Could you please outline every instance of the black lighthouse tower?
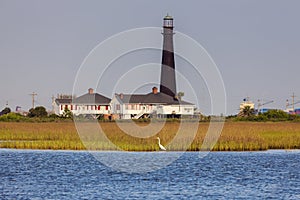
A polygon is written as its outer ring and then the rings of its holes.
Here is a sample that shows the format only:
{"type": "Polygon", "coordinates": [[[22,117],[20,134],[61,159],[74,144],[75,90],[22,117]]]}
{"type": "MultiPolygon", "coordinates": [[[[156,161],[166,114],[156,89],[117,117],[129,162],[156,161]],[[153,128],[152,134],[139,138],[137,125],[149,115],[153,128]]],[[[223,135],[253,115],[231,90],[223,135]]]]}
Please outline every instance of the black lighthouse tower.
{"type": "Polygon", "coordinates": [[[163,47],[162,56],[161,73],[160,92],[168,95],[175,98],[177,94],[176,91],[175,67],[174,55],[173,38],[173,27],[174,29],[173,22],[173,18],[168,15],[164,17],[163,22],[163,47]]]}

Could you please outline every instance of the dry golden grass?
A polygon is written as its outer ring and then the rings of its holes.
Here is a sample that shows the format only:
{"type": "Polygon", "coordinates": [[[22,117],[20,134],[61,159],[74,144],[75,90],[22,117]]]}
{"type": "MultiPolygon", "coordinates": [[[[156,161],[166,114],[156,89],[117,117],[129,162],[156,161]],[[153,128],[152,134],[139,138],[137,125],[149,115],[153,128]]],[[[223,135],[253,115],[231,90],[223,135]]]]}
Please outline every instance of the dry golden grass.
{"type": "MultiPolygon", "coordinates": [[[[116,123],[100,123],[102,131],[99,131],[98,127],[94,128],[95,124],[83,123],[79,124],[80,130],[80,136],[77,132],[74,123],[70,122],[48,123],[30,123],[0,122],[0,148],[37,149],[61,149],[82,150],[86,149],[95,150],[116,150],[121,149],[127,151],[153,151],[158,150],[156,137],[159,136],[162,144],[172,151],[182,151],[187,150],[192,151],[196,151],[200,150],[205,136],[208,129],[209,123],[201,123],[197,124],[186,122],[185,123],[173,122],[166,123],[160,131],[156,134],[149,128],[147,129],[147,123],[137,123],[136,126],[146,127],[142,130],[133,126],[129,123],[123,122],[122,126],[131,130],[131,134],[126,134],[120,129],[116,123]],[[194,132],[194,127],[198,129],[194,132]]],[[[272,149],[300,149],[300,123],[280,122],[268,122],[264,123],[260,122],[226,122],[219,139],[212,149],[215,151],[248,151],[272,149]]],[[[161,125],[159,122],[155,122],[157,126],[161,125]]]]}

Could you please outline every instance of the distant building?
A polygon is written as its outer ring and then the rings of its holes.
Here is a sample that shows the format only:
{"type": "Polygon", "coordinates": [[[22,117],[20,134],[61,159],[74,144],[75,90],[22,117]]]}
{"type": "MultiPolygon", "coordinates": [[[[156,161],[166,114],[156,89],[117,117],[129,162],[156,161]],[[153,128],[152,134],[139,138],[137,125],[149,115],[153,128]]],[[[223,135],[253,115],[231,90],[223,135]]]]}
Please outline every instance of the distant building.
{"type": "Polygon", "coordinates": [[[261,113],[262,114],[272,110],[273,110],[275,109],[266,108],[262,108],[256,111],[257,114],[261,113]]]}
{"type": "Polygon", "coordinates": [[[292,108],[288,108],[283,111],[285,112],[292,115],[300,115],[300,108],[297,108],[293,110],[292,108]]]}
{"type": "Polygon", "coordinates": [[[111,99],[97,93],[94,93],[94,91],[92,88],[88,88],[88,93],[73,99],[69,98],[58,98],[55,100],[55,104],[54,111],[55,109],[55,114],[60,115],[62,115],[66,109],[70,110],[73,114],[77,116],[80,115],[88,115],[92,114],[94,115],[101,114],[106,115],[110,114],[111,106],[110,108],[110,103],[111,99]]]}
{"type": "Polygon", "coordinates": [[[239,112],[241,113],[244,109],[244,108],[248,106],[251,108],[249,109],[254,109],[255,104],[251,101],[250,101],[248,97],[242,100],[244,101],[241,103],[240,102],[239,112]]]}
{"type": "Polygon", "coordinates": [[[123,119],[129,119],[134,118],[136,119],[141,118],[145,118],[149,117],[154,118],[179,117],[182,115],[188,115],[192,116],[194,113],[195,105],[191,103],[185,102],[170,96],[163,93],[159,93],[157,88],[154,87],[151,93],[145,94],[132,94],[134,95],[126,94],[115,94],[111,102],[112,112],[113,114],[118,116],[118,118],[123,119]]]}

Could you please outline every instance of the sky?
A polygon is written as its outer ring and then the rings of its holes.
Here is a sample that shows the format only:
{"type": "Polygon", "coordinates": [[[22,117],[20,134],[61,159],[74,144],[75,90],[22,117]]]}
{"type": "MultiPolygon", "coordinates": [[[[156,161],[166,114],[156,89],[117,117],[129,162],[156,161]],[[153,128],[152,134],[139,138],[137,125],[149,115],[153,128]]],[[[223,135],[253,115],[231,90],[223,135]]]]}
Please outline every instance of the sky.
{"type": "MultiPolygon", "coordinates": [[[[0,0],[0,67],[1,71],[0,88],[0,109],[7,105],[13,110],[20,105],[24,111],[31,108],[31,97],[29,93],[36,92],[36,105],[42,105],[51,110],[51,97],[60,94],[72,94],[74,83],[80,67],[91,51],[99,44],[112,36],[124,31],[136,28],[151,27],[161,27],[163,17],[168,13],[174,17],[175,31],[184,33],[203,46],[217,66],[223,81],[226,93],[226,115],[238,113],[239,105],[247,95],[255,104],[259,98],[262,102],[275,101],[265,107],[272,108],[285,109],[286,99],[291,100],[291,94],[296,94],[295,101],[300,100],[300,61],[300,29],[299,25],[300,14],[299,10],[300,0],[228,0],[224,1],[216,0],[190,0],[186,1],[162,0],[145,1],[135,0],[84,1],[80,0],[41,0],[0,0]]],[[[161,55],[159,51],[149,51],[146,57],[141,51],[134,54],[129,54],[122,65],[121,59],[114,63],[115,67],[111,74],[117,73],[124,63],[130,71],[130,63],[141,64],[151,62],[160,63],[161,55]]],[[[199,98],[198,108],[209,114],[209,92],[205,87],[205,82],[199,78],[199,90],[203,90],[203,96],[199,98]]],[[[112,93],[121,91],[96,91],[112,98],[112,93]]],[[[176,68],[184,67],[184,62],[176,57],[176,68]]],[[[87,88],[76,92],[78,96],[87,92],[87,88]]],[[[178,90],[185,90],[181,83],[177,82],[178,90]]],[[[191,95],[188,91],[184,91],[188,101],[191,95]]],[[[174,39],[176,49],[176,33],[174,39]]]]}

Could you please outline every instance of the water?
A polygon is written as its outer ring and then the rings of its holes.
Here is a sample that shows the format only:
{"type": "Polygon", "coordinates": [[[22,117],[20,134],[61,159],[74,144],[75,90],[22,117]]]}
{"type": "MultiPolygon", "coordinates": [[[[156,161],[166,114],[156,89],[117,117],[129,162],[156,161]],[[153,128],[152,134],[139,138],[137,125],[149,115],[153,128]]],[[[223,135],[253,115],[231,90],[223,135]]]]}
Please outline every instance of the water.
{"type": "MultiPolygon", "coordinates": [[[[198,152],[186,153],[176,161],[164,168],[146,173],[129,173],[116,171],[98,162],[92,155],[87,152],[61,151],[4,150],[3,148],[0,152],[0,199],[264,199],[268,198],[275,199],[300,199],[300,151],[234,152],[221,152],[211,153],[200,160],[198,152]]],[[[160,158],[169,155],[176,154],[171,152],[161,153],[136,153],[136,155],[150,155],[155,158],[160,158]]],[[[118,153],[114,152],[100,152],[101,156],[108,158],[118,153]]],[[[125,161],[128,153],[121,153],[125,161]]]]}

